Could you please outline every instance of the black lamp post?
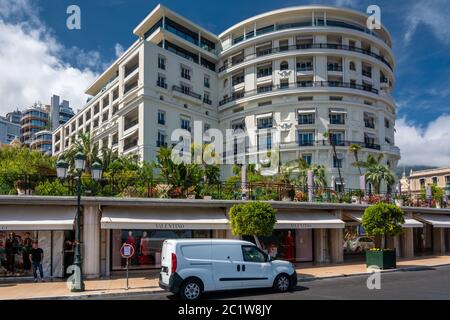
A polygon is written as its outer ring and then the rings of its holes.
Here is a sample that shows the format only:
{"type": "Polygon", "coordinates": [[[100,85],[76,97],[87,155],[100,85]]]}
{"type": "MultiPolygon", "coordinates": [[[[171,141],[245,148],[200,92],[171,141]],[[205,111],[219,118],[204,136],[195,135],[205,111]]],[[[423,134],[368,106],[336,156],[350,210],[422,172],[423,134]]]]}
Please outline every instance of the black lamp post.
{"type": "MultiPolygon", "coordinates": [[[[80,292],[85,290],[82,273],[82,263],[80,242],[81,242],[81,193],[81,177],[86,165],[86,157],[83,153],[79,152],[74,157],[74,165],[76,173],[77,183],[76,191],[77,193],[77,208],[76,223],[77,221],[75,236],[75,245],[74,264],[77,268],[74,274],[75,278],[72,282],[71,289],[72,292],[80,292]]],[[[68,175],[68,163],[63,160],[59,160],[56,165],[58,178],[62,179],[66,179],[68,175]]],[[[96,181],[100,180],[102,175],[102,166],[97,162],[92,165],[92,178],[96,181]]]]}

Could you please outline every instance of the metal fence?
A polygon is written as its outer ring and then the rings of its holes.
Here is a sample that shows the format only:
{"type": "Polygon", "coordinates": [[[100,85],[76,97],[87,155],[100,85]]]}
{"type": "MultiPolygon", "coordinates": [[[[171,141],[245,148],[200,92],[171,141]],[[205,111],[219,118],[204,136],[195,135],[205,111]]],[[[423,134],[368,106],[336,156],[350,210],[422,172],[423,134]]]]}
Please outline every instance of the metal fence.
{"type": "MultiPolygon", "coordinates": [[[[182,181],[176,185],[170,185],[162,179],[153,179],[137,176],[128,177],[119,175],[110,175],[97,182],[89,176],[82,176],[82,195],[87,196],[161,198],[181,199],[186,198],[195,199],[233,200],[245,199],[259,201],[294,201],[305,202],[309,201],[308,190],[307,186],[301,186],[288,183],[260,182],[247,182],[244,189],[240,180],[214,183],[194,183],[190,181],[182,181]]],[[[358,189],[346,189],[338,191],[328,188],[314,187],[312,191],[312,202],[337,203],[372,204],[380,202],[395,203],[413,207],[448,207],[446,200],[438,201],[423,198],[420,193],[395,193],[373,194],[370,189],[364,192],[358,189]]],[[[76,192],[76,178],[69,178],[62,181],[55,176],[31,175],[0,175],[0,195],[35,195],[58,196],[74,196],[76,192]]]]}

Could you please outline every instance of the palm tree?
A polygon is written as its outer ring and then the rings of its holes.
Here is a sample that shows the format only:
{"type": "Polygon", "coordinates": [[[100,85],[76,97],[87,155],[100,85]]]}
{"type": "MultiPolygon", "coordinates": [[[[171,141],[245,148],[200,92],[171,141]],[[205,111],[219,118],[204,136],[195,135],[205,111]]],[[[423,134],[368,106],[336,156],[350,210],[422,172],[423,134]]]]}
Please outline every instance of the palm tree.
{"type": "Polygon", "coordinates": [[[380,194],[381,184],[382,181],[386,181],[386,182],[389,186],[395,183],[395,177],[391,170],[385,165],[381,164],[377,163],[379,164],[374,164],[368,167],[367,170],[365,177],[366,175],[366,180],[374,186],[375,192],[376,194],[380,194]]]}
{"type": "Polygon", "coordinates": [[[326,170],[324,166],[320,165],[310,165],[303,159],[299,159],[288,162],[282,168],[282,172],[288,172],[290,176],[295,175],[292,179],[293,184],[304,189],[307,185],[307,181],[308,171],[313,171],[314,177],[314,186],[316,187],[325,189],[327,187],[326,170]]]}
{"type": "Polygon", "coordinates": [[[86,161],[85,172],[90,172],[92,164],[97,161],[101,161],[99,157],[99,148],[98,144],[93,142],[93,138],[91,137],[90,133],[79,133],[78,139],[74,143],[72,147],[62,154],[62,158],[64,158],[70,165],[72,169],[74,166],[74,156],[79,152],[83,153],[86,157],[86,161]]]}
{"type": "Polygon", "coordinates": [[[349,152],[353,153],[355,158],[355,163],[353,163],[358,169],[360,177],[362,174],[361,167],[359,164],[359,159],[358,154],[360,150],[361,152],[362,147],[360,145],[356,144],[351,144],[349,147],[349,152]]]}
{"type": "MultiPolygon", "coordinates": [[[[331,146],[332,146],[334,157],[336,160],[338,159],[337,154],[335,142],[332,136],[333,135],[328,132],[325,132],[323,135],[324,138],[328,140],[331,146]]],[[[340,168],[340,167],[339,163],[337,166],[339,178],[339,180],[342,186],[343,181],[340,168]]]]}

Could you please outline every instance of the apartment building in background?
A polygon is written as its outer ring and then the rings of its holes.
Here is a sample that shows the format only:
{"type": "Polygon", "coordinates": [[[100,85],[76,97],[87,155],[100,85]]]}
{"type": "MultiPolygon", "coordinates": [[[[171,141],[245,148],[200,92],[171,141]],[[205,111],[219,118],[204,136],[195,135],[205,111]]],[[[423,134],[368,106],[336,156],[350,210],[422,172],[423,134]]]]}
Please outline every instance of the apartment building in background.
{"type": "MultiPolygon", "coordinates": [[[[238,130],[243,129],[251,133],[247,143],[256,147],[246,152],[259,154],[275,145],[279,148],[281,163],[302,157],[307,163],[325,165],[331,189],[359,188],[359,172],[352,164],[356,160],[347,148],[353,143],[361,146],[360,158],[365,159],[368,154],[385,154],[383,162],[394,170],[400,158],[400,151],[395,145],[394,129],[396,118],[396,107],[393,97],[395,59],[392,50],[392,38],[384,26],[379,30],[367,30],[366,25],[367,15],[352,10],[322,6],[308,6],[280,9],[249,18],[216,35],[159,4],[133,31],[138,38],[135,43],[86,89],[86,93],[92,97],[83,109],[69,121],[53,132],[53,154],[56,155],[71,147],[80,132],[91,133],[99,147],[113,148],[120,154],[137,153],[143,161],[155,160],[158,149],[162,146],[172,145],[171,134],[175,129],[183,128],[193,133],[193,121],[203,121],[203,131],[213,128],[238,130]],[[323,137],[327,131],[338,151],[336,158],[328,140],[323,137]],[[338,179],[338,166],[342,172],[343,182],[338,179]],[[279,134],[274,135],[267,130],[276,129],[279,134]]],[[[224,166],[223,177],[231,175],[231,166],[224,166]]],[[[237,136],[229,138],[237,144],[237,136]]]]}
{"type": "Polygon", "coordinates": [[[20,136],[20,125],[16,123],[9,121],[11,120],[7,117],[0,117],[0,144],[10,144],[12,141],[20,136]]]}
{"type": "Polygon", "coordinates": [[[20,139],[22,143],[30,147],[31,149],[38,150],[44,153],[51,154],[52,150],[52,130],[56,129],[61,125],[68,121],[74,114],[73,110],[70,107],[68,101],[64,100],[60,103],[60,97],[56,95],[52,95],[50,105],[44,105],[37,103],[22,112],[20,120],[21,129],[20,130],[20,139]]]}
{"type": "Polygon", "coordinates": [[[438,168],[425,170],[411,171],[408,177],[407,177],[409,185],[410,191],[416,194],[430,185],[435,185],[441,188],[445,188],[450,187],[450,167],[444,167],[442,168],[438,168]]]}

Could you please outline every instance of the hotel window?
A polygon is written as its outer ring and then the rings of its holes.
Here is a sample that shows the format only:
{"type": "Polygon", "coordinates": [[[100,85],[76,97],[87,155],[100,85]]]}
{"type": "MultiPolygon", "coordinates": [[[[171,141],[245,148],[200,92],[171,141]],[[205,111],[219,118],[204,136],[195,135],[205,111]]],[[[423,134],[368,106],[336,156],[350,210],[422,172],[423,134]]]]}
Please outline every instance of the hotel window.
{"type": "Polygon", "coordinates": [[[385,142],[390,145],[391,144],[391,140],[389,138],[385,137],[385,142]]]}
{"type": "Polygon", "coordinates": [[[182,83],[180,83],[181,90],[184,94],[189,95],[190,95],[191,89],[189,85],[182,83]]]}
{"type": "Polygon", "coordinates": [[[306,164],[311,165],[312,165],[312,154],[303,154],[302,157],[303,160],[306,164]]]}
{"type": "Polygon", "coordinates": [[[243,72],[232,76],[232,85],[235,86],[239,84],[244,83],[244,74],[243,72]]]}
{"type": "Polygon", "coordinates": [[[166,115],[164,111],[159,110],[158,113],[158,124],[163,125],[165,125],[165,117],[166,115]]]}
{"type": "Polygon", "coordinates": [[[289,65],[287,61],[283,61],[282,63],[281,61],[280,67],[280,71],[288,70],[289,69],[289,65]]]}
{"type": "Polygon", "coordinates": [[[98,102],[94,107],[94,115],[96,115],[100,110],[100,106],[98,102]]]}
{"type": "Polygon", "coordinates": [[[182,118],[181,121],[181,128],[190,132],[191,132],[191,128],[190,121],[189,119],[182,118]]]}
{"type": "Polygon", "coordinates": [[[334,185],[335,191],[339,192],[341,193],[345,191],[345,183],[343,178],[341,182],[338,177],[335,181],[334,185]]]}
{"type": "Polygon", "coordinates": [[[450,184],[450,176],[445,176],[445,182],[446,186],[450,184]]]}
{"type": "Polygon", "coordinates": [[[258,150],[271,150],[272,148],[272,137],[271,133],[267,133],[269,134],[261,134],[257,136],[258,140],[258,150]]]}
{"type": "Polygon", "coordinates": [[[284,80],[280,80],[280,89],[288,89],[289,87],[289,80],[287,79],[282,79],[284,80]]]}
{"type": "Polygon", "coordinates": [[[207,75],[205,75],[204,78],[204,87],[209,88],[210,88],[210,77],[207,75]]]}
{"type": "Polygon", "coordinates": [[[432,177],[432,183],[433,185],[437,185],[438,183],[438,177],[432,177]]]}
{"type": "Polygon", "coordinates": [[[210,124],[205,123],[203,129],[203,131],[204,133],[208,131],[210,128],[211,127],[210,124]]]}
{"type": "Polygon", "coordinates": [[[164,70],[166,69],[166,58],[162,56],[158,56],[158,68],[164,70]]]}
{"type": "Polygon", "coordinates": [[[162,74],[158,74],[158,77],[157,84],[159,87],[167,89],[166,77],[162,74]]]}
{"type": "Polygon", "coordinates": [[[330,124],[335,125],[345,125],[345,113],[344,111],[336,110],[330,110],[330,116],[329,114],[330,120],[330,124]]]}
{"type": "Polygon", "coordinates": [[[119,109],[119,105],[117,104],[113,106],[112,113],[113,116],[117,113],[119,109]]]}
{"type": "Polygon", "coordinates": [[[315,132],[307,131],[299,131],[298,134],[298,142],[299,146],[312,146],[314,145],[315,137],[315,132]]]}
{"type": "Polygon", "coordinates": [[[313,97],[311,96],[308,96],[304,97],[298,97],[298,101],[300,102],[305,101],[313,101],[313,97]]]}
{"type": "Polygon", "coordinates": [[[205,91],[203,97],[203,102],[207,104],[212,105],[212,102],[210,98],[210,93],[205,91]]]}
{"type": "Polygon", "coordinates": [[[385,124],[385,128],[390,128],[390,121],[389,120],[385,118],[385,122],[384,120],[385,124]]]}
{"type": "Polygon", "coordinates": [[[272,128],[273,126],[273,117],[271,116],[267,116],[269,117],[265,117],[257,119],[257,128],[260,129],[265,129],[272,128]]]}
{"type": "Polygon", "coordinates": [[[157,147],[167,147],[166,137],[166,133],[164,131],[160,130],[159,129],[158,134],[157,147]]]}
{"type": "Polygon", "coordinates": [[[287,40],[280,40],[279,43],[279,50],[281,51],[285,51],[289,50],[289,41],[287,40]]]}
{"type": "Polygon", "coordinates": [[[102,118],[102,122],[104,122],[108,121],[109,115],[109,111],[107,111],[103,113],[102,118]]]}
{"type": "Polygon", "coordinates": [[[354,62],[352,60],[349,65],[349,69],[352,71],[356,71],[356,66],[354,62]]]}
{"type": "Polygon", "coordinates": [[[330,135],[331,140],[335,146],[343,146],[344,144],[344,139],[345,133],[343,132],[331,132],[330,135]]]}
{"type": "Polygon", "coordinates": [[[298,125],[311,125],[315,124],[315,113],[312,109],[311,111],[313,112],[299,110],[298,113],[298,125]]]}
{"type": "Polygon", "coordinates": [[[265,64],[267,65],[259,66],[257,68],[257,78],[267,77],[272,75],[272,64],[265,64]]]}
{"type": "Polygon", "coordinates": [[[342,168],[343,166],[343,162],[342,158],[338,155],[337,157],[335,156],[333,156],[333,167],[336,168],[342,168]]]}
{"type": "Polygon", "coordinates": [[[112,146],[116,146],[118,143],[118,133],[115,133],[112,137],[112,146]]]}
{"type": "Polygon", "coordinates": [[[181,66],[181,77],[188,80],[191,80],[191,70],[188,68],[184,66],[181,66]]]}

